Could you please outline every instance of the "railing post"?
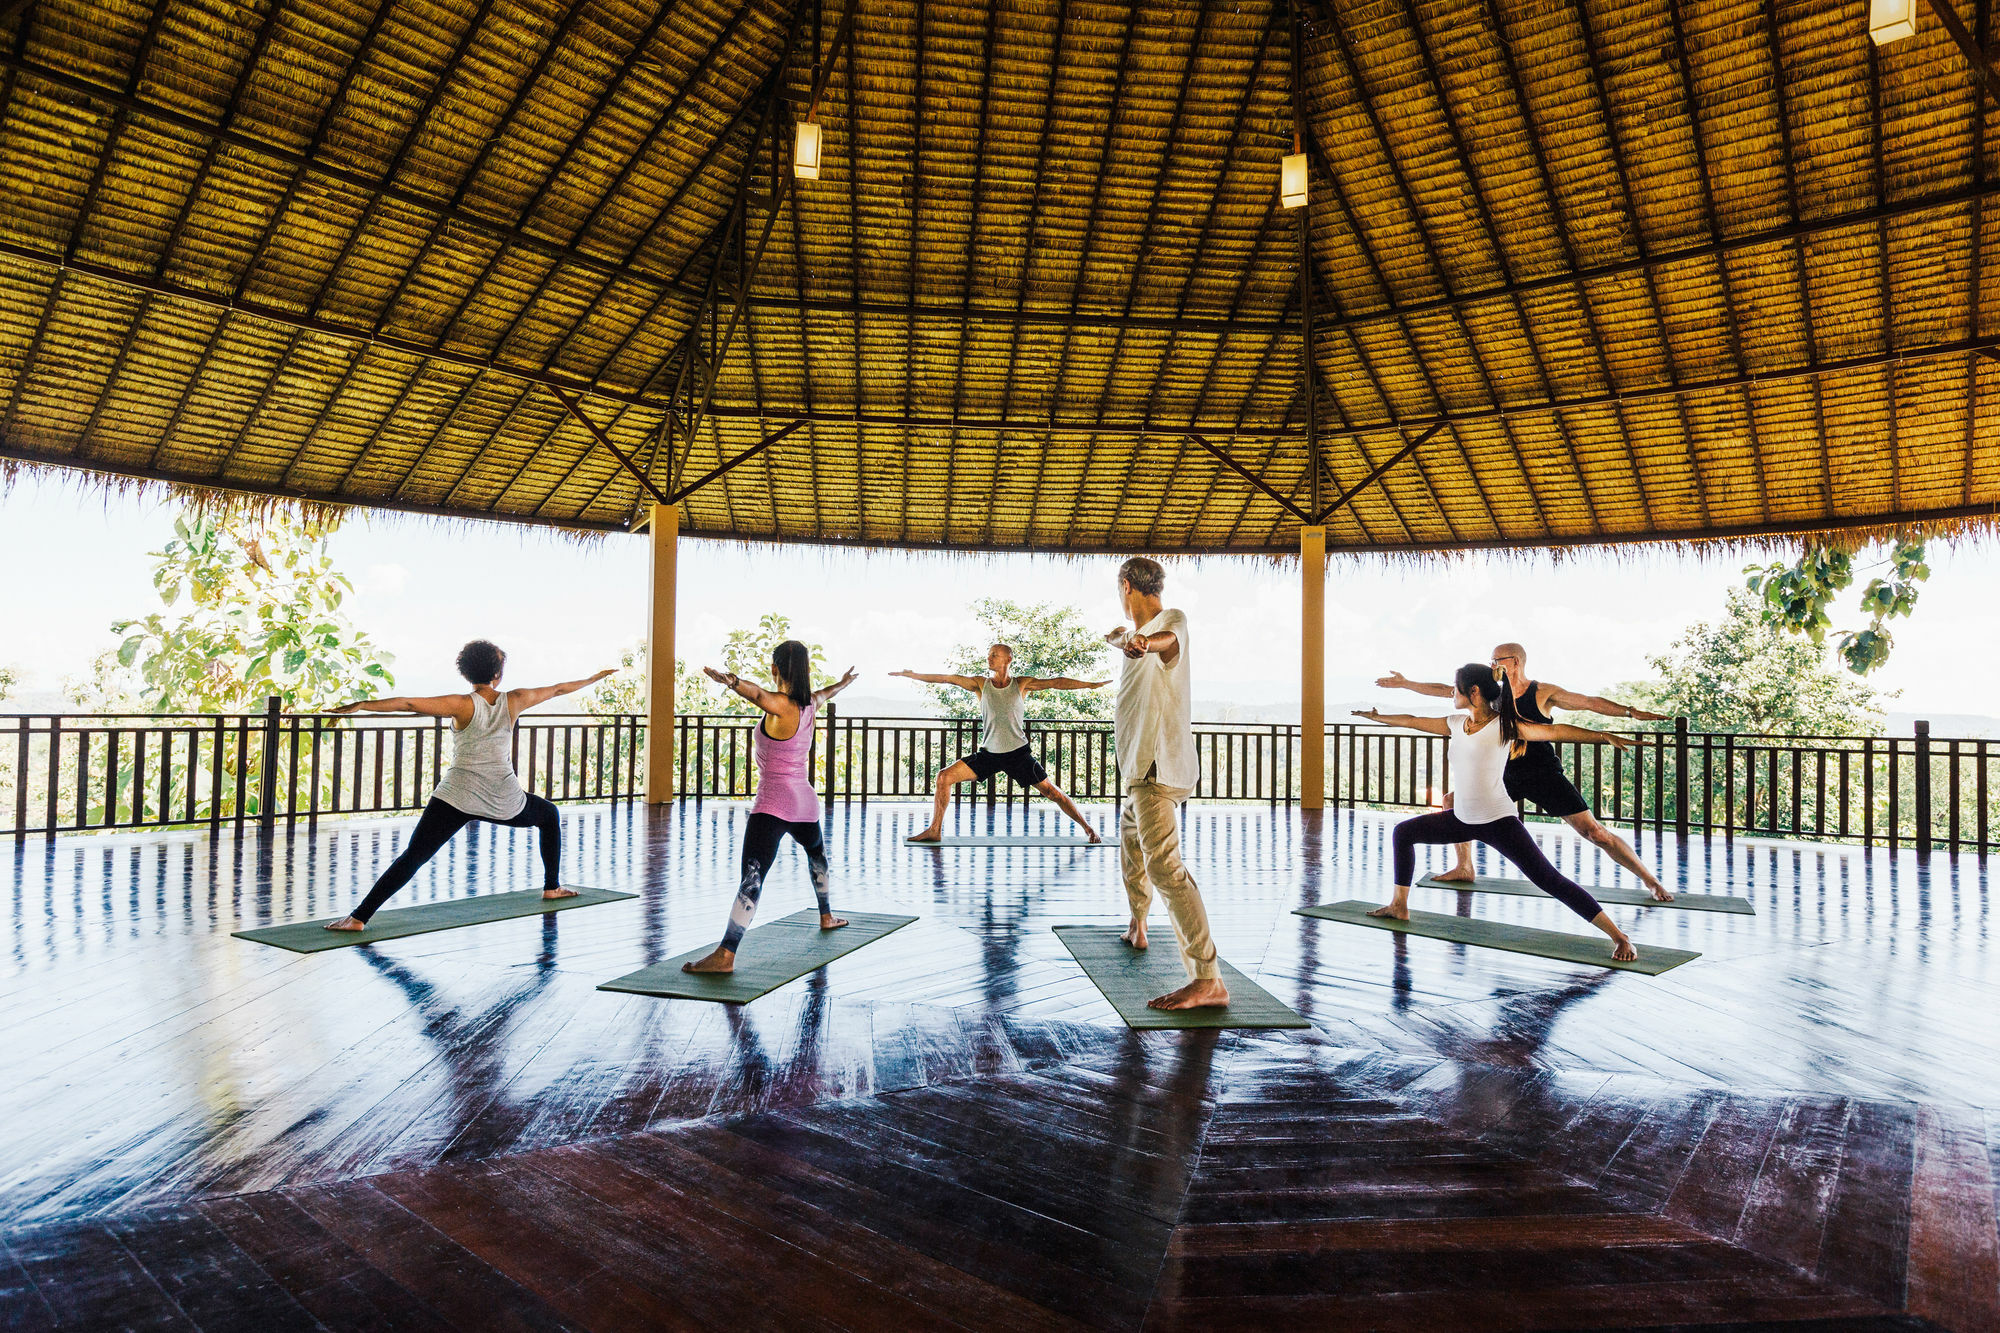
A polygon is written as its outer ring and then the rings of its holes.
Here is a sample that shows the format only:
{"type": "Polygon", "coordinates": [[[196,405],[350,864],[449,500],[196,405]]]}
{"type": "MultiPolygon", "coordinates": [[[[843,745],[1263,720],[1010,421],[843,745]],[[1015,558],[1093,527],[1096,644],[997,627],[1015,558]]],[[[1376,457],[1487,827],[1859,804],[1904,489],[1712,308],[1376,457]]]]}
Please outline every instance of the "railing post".
{"type": "Polygon", "coordinates": [[[1675,823],[1677,838],[1685,842],[1689,832],[1689,740],[1688,721],[1685,716],[1675,718],[1675,800],[1676,812],[1675,823]]]}
{"type": "Polygon", "coordinates": [[[264,717],[259,788],[259,822],[263,830],[270,831],[274,824],[274,807],[276,798],[282,703],[280,697],[268,695],[264,717]]]}
{"type": "Polygon", "coordinates": [[[835,758],[835,731],[838,720],[837,704],[829,700],[824,714],[825,726],[825,746],[823,783],[826,801],[830,804],[834,800],[836,767],[835,758]]]}
{"type": "Polygon", "coordinates": [[[1914,785],[1916,850],[1920,861],[1927,859],[1931,850],[1932,836],[1930,723],[1926,720],[1917,720],[1914,725],[1915,741],[1915,760],[1914,785]]]}

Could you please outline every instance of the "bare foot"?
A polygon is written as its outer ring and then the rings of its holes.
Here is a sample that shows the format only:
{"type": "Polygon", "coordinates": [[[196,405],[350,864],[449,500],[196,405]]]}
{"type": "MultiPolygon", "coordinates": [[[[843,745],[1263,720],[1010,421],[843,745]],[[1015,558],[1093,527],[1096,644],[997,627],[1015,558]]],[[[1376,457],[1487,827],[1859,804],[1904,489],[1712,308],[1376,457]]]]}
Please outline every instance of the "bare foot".
{"type": "Polygon", "coordinates": [[[1431,879],[1435,882],[1458,882],[1471,883],[1477,878],[1472,870],[1459,867],[1455,867],[1450,870],[1432,874],[1431,879]]]}
{"type": "Polygon", "coordinates": [[[851,923],[846,919],[838,918],[828,914],[822,914],[820,918],[820,929],[825,930],[837,929],[851,923]]]}
{"type": "Polygon", "coordinates": [[[578,890],[558,887],[553,889],[545,889],[542,894],[543,899],[547,900],[567,898],[578,896],[578,890]]]}
{"type": "Polygon", "coordinates": [[[936,829],[927,829],[905,840],[909,843],[941,843],[941,831],[936,829]]]}
{"type": "Polygon", "coordinates": [[[1407,921],[1409,917],[1409,910],[1406,903],[1393,903],[1370,910],[1367,915],[1374,918],[1386,918],[1407,921]]]}
{"type": "Polygon", "coordinates": [[[1229,1002],[1229,994],[1221,979],[1197,979],[1178,989],[1148,1001],[1148,1007],[1161,1010],[1184,1010],[1207,1007],[1226,1007],[1229,1002]]]}
{"type": "Polygon", "coordinates": [[[1614,950],[1614,961],[1629,962],[1635,961],[1637,956],[1635,948],[1629,939],[1619,939],[1614,950]]]}
{"type": "Polygon", "coordinates": [[[683,972],[701,974],[725,974],[733,972],[735,952],[724,948],[719,947],[709,955],[703,958],[683,965],[683,972]]]}
{"type": "Polygon", "coordinates": [[[350,915],[326,924],[323,929],[331,931],[354,932],[366,930],[366,923],[361,921],[350,915]]]}
{"type": "Polygon", "coordinates": [[[1138,950],[1144,950],[1148,948],[1148,943],[1145,925],[1143,921],[1134,921],[1121,936],[1121,941],[1138,950]]]}
{"type": "Polygon", "coordinates": [[[1660,883],[1656,881],[1646,886],[1651,897],[1656,901],[1663,903],[1669,903],[1674,901],[1674,895],[1660,883]]]}
{"type": "Polygon", "coordinates": [[[1100,834],[1094,829],[1089,829],[1087,841],[1090,844],[1100,844],[1103,840],[1100,834]]]}

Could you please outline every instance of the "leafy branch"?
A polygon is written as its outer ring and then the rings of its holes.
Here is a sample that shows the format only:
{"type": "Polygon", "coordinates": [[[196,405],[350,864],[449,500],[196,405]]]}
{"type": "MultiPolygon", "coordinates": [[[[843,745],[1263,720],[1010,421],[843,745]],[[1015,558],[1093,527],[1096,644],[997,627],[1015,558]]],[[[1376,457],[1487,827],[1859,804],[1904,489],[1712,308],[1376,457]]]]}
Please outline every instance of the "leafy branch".
{"type": "Polygon", "coordinates": [[[1885,625],[1891,618],[1909,616],[1929,572],[1923,542],[1896,539],[1887,559],[1872,567],[1885,571],[1870,580],[1860,596],[1859,611],[1870,619],[1866,628],[1834,631],[1828,607],[1853,584],[1856,572],[1852,553],[1819,543],[1809,544],[1795,563],[1775,562],[1767,566],[1751,565],[1744,569],[1748,590],[1761,595],[1763,623],[1787,632],[1808,637],[1815,646],[1823,646],[1828,632],[1834,632],[1840,654],[1851,673],[1864,676],[1889,660],[1894,638],[1885,625]]]}

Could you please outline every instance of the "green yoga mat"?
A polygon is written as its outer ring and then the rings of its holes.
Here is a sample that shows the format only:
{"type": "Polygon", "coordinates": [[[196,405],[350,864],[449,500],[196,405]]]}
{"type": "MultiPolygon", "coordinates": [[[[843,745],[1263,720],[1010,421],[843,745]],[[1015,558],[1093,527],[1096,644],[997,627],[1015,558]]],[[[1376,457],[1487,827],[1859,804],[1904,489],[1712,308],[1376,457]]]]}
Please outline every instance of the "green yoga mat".
{"type": "Polygon", "coordinates": [[[1117,846],[1116,841],[1108,839],[1092,844],[1081,838],[1046,836],[994,836],[943,837],[939,842],[916,842],[905,838],[905,845],[922,848],[988,847],[1060,848],[1100,848],[1117,846]]]}
{"type": "Polygon", "coordinates": [[[715,946],[705,946],[598,985],[599,990],[744,1004],[886,936],[918,919],[913,916],[855,912],[847,914],[849,925],[829,931],[819,928],[817,911],[808,909],[752,929],[744,936],[732,974],[690,974],[682,971],[682,964],[707,956],[715,946]]]}
{"type": "Polygon", "coordinates": [[[1382,904],[1350,899],[1338,903],[1295,909],[1295,914],[1466,944],[1655,976],[1701,956],[1699,953],[1640,943],[1637,961],[1620,963],[1612,958],[1612,941],[1601,935],[1582,936],[1478,919],[1412,910],[1408,922],[1367,916],[1368,911],[1382,904]]]}
{"type": "Polygon", "coordinates": [[[1188,979],[1170,930],[1147,950],[1133,950],[1120,939],[1121,931],[1114,927],[1059,926],[1052,928],[1092,982],[1132,1029],[1309,1028],[1310,1023],[1225,961],[1219,967],[1231,998],[1228,1007],[1177,1011],[1148,1009],[1147,1000],[1184,986],[1188,979]]]}
{"type": "MultiPolygon", "coordinates": [[[[1612,886],[1584,886],[1600,903],[1737,914],[1754,914],[1754,907],[1749,900],[1732,896],[1689,893],[1677,893],[1673,902],[1659,903],[1643,890],[1612,886]]],[[[1548,897],[1529,881],[1513,878],[1479,876],[1469,883],[1438,881],[1434,876],[1426,875],[1417,882],[1417,886],[1448,891],[1468,891],[1530,897],[1548,897]]]]}
{"type": "Polygon", "coordinates": [[[635,898],[635,894],[580,887],[575,898],[543,899],[539,890],[484,894],[418,906],[377,911],[363,932],[332,932],[322,928],[335,917],[234,932],[235,937],[303,953],[311,953],[519,917],[533,916],[635,898]]]}

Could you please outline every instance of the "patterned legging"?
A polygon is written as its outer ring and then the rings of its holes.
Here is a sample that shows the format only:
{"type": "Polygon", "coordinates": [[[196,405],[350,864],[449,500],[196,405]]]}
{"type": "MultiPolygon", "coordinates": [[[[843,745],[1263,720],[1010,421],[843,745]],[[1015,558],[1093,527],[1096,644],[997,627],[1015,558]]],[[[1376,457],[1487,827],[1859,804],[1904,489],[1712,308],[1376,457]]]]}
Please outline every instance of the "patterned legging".
{"type": "Polygon", "coordinates": [[[821,915],[830,913],[828,890],[830,870],[819,823],[812,821],[788,822],[769,814],[757,813],[749,816],[741,858],[739,890],[721,946],[735,953],[754,917],[765,878],[773,864],[783,836],[789,834],[804,850],[821,915]]]}

